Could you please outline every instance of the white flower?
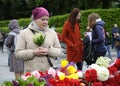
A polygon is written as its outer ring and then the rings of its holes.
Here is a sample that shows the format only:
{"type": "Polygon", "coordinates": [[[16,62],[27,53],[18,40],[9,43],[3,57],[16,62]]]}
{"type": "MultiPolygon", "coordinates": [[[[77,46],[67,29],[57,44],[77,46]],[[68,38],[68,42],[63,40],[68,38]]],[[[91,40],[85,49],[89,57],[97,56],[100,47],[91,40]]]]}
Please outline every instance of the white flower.
{"type": "Polygon", "coordinates": [[[91,64],[89,67],[89,69],[95,69],[99,67],[99,65],[95,64],[91,64]]]}
{"type": "Polygon", "coordinates": [[[83,78],[83,72],[81,71],[77,71],[77,74],[79,78],[83,78]]]}
{"type": "Polygon", "coordinates": [[[99,57],[96,62],[96,64],[100,65],[101,66],[108,67],[109,66],[109,62],[112,60],[107,57],[99,57]]]}
{"type": "Polygon", "coordinates": [[[89,66],[89,68],[94,69],[97,71],[97,79],[101,81],[105,81],[108,80],[110,73],[109,75],[109,71],[106,67],[97,65],[98,64],[93,64],[89,66]]]}
{"type": "Polygon", "coordinates": [[[110,76],[109,71],[106,67],[100,67],[96,69],[97,73],[97,79],[101,81],[105,81],[108,80],[109,76],[110,76]]]}

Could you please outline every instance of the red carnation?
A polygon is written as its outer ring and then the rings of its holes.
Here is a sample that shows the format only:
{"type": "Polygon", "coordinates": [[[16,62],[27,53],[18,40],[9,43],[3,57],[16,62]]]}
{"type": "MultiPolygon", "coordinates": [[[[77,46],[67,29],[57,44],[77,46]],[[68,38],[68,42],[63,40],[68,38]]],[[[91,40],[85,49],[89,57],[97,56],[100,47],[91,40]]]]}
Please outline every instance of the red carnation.
{"type": "Polygon", "coordinates": [[[93,82],[97,80],[97,71],[94,69],[90,69],[86,71],[84,77],[85,75],[85,80],[88,82],[93,82]]]}
{"type": "Polygon", "coordinates": [[[111,76],[108,80],[104,82],[104,85],[107,86],[107,85],[110,86],[116,86],[115,83],[116,85],[115,77],[113,76],[111,76]]]}
{"type": "Polygon", "coordinates": [[[112,66],[108,68],[108,69],[111,75],[112,74],[113,74],[117,72],[118,70],[116,67],[112,66]]]}
{"type": "Polygon", "coordinates": [[[94,86],[103,86],[102,82],[95,82],[91,85],[94,86]]]}
{"type": "Polygon", "coordinates": [[[117,59],[114,65],[113,66],[117,67],[120,71],[120,59],[117,59]]]}
{"type": "Polygon", "coordinates": [[[119,85],[120,83],[120,72],[119,74],[115,76],[115,80],[119,85]]]}
{"type": "Polygon", "coordinates": [[[31,76],[31,73],[30,72],[26,72],[25,76],[31,76]]]}

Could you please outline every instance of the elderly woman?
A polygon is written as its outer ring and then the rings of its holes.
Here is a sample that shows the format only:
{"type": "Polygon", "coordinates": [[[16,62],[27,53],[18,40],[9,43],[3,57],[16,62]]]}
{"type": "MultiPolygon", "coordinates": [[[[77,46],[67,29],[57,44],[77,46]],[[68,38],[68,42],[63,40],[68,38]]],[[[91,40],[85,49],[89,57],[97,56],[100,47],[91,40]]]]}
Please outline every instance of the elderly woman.
{"type": "Polygon", "coordinates": [[[15,50],[16,44],[20,31],[20,27],[18,21],[16,19],[12,19],[14,20],[11,20],[8,26],[10,30],[10,33],[9,33],[7,38],[6,39],[5,44],[8,48],[8,56],[9,54],[8,62],[10,67],[10,71],[15,73],[15,75],[16,79],[20,77],[23,73],[24,69],[24,64],[22,59],[20,58],[16,58],[15,54],[15,50]]]}
{"type": "Polygon", "coordinates": [[[51,57],[59,57],[61,53],[61,48],[56,32],[55,32],[51,29],[49,29],[48,25],[49,15],[48,11],[45,8],[41,7],[36,7],[32,12],[32,16],[33,20],[26,29],[22,30],[19,37],[16,48],[16,54],[17,58],[23,58],[24,60],[24,68],[26,72],[31,71],[37,70],[44,71],[48,70],[49,67],[53,65],[50,64],[50,60],[53,64],[54,62],[54,58],[51,57]],[[33,38],[36,33],[40,33],[44,35],[45,35],[45,39],[43,44],[40,46],[36,45],[33,41],[33,38]]]}

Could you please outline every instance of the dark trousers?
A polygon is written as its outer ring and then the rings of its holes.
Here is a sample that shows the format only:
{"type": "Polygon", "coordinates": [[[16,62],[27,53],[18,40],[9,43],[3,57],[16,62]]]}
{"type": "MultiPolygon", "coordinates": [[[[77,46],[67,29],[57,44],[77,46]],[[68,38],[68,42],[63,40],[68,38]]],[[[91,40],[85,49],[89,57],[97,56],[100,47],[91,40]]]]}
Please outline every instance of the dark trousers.
{"type": "Polygon", "coordinates": [[[95,60],[94,58],[95,62],[94,60],[95,63],[97,59],[101,56],[105,56],[107,51],[98,51],[100,52],[96,51],[95,52],[95,60]]]}
{"type": "Polygon", "coordinates": [[[112,42],[111,45],[113,50],[115,46],[114,47],[115,41],[114,37],[113,39],[112,37],[112,42]]]}
{"type": "Polygon", "coordinates": [[[78,62],[77,64],[76,62],[77,70],[81,70],[82,72],[83,62],[78,62]]]}

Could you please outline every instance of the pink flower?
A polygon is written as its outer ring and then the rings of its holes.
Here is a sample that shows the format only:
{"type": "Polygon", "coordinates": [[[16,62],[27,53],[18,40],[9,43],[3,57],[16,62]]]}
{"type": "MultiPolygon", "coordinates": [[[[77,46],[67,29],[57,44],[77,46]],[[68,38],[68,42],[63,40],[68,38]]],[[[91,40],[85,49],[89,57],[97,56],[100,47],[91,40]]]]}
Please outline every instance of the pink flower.
{"type": "Polygon", "coordinates": [[[49,68],[48,73],[49,74],[50,74],[55,77],[56,73],[56,70],[52,68],[49,68]]]}
{"type": "Polygon", "coordinates": [[[40,75],[39,71],[33,71],[31,74],[37,78],[40,78],[41,74],[40,75]]]}
{"type": "Polygon", "coordinates": [[[29,76],[22,75],[21,77],[23,80],[27,80],[30,76],[31,78],[31,75],[29,76]]]}

